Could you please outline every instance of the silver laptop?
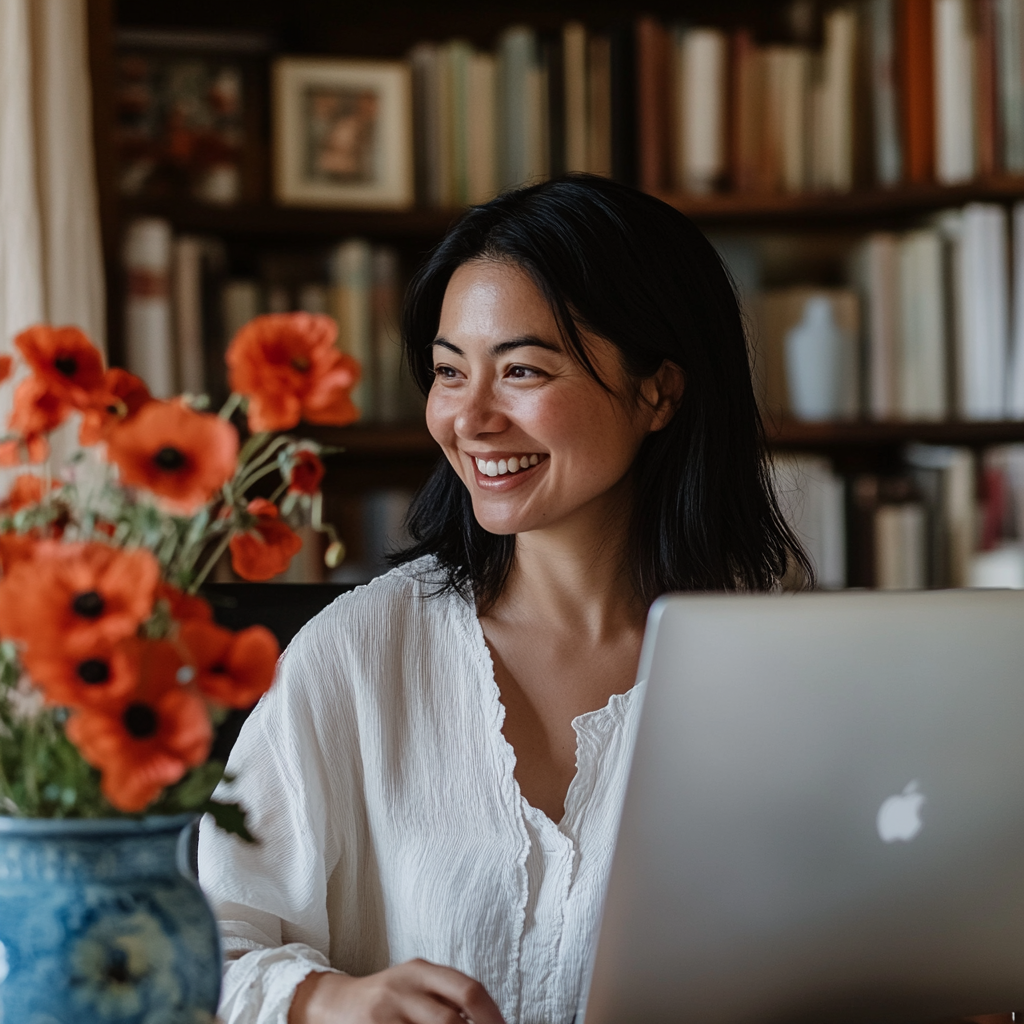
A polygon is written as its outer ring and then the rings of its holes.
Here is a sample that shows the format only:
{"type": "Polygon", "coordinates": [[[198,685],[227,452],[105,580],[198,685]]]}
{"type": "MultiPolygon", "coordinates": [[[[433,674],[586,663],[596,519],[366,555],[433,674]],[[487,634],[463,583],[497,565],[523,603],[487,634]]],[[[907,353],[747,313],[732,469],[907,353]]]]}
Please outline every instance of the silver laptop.
{"type": "Polygon", "coordinates": [[[1024,1009],[1024,593],[952,591],[908,594],[857,593],[765,597],[675,596],[659,600],[651,611],[641,663],[647,689],[586,1007],[585,1024],[744,1024],[928,1019],[1024,1009]]]}

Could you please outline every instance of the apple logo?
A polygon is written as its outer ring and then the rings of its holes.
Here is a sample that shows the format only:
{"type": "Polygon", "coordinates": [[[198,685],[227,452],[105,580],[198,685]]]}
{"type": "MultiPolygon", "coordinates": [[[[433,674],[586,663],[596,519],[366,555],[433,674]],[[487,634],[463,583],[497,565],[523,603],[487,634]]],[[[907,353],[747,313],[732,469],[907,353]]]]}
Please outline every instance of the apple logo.
{"type": "Polygon", "coordinates": [[[918,790],[918,781],[909,782],[902,793],[891,796],[882,803],[877,816],[877,828],[880,838],[887,843],[912,840],[920,831],[922,826],[920,812],[926,798],[918,790]]]}

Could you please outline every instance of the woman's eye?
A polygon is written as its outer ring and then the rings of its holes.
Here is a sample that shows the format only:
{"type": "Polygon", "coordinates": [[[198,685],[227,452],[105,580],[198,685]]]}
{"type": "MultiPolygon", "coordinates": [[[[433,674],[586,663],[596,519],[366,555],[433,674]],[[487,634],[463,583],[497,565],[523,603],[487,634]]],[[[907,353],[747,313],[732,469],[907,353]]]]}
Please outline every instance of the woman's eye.
{"type": "Polygon", "coordinates": [[[526,379],[536,377],[539,373],[537,370],[523,366],[516,365],[509,368],[507,372],[507,376],[513,379],[526,379]]]}
{"type": "Polygon", "coordinates": [[[433,371],[436,378],[444,380],[447,379],[454,379],[456,376],[456,372],[452,367],[443,365],[439,366],[435,366],[433,371]]]}

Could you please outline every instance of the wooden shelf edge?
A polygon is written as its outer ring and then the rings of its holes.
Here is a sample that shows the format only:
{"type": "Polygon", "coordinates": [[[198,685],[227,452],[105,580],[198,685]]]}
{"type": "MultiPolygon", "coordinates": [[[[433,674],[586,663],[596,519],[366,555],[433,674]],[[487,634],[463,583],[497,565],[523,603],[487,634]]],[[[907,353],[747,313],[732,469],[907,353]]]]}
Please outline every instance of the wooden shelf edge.
{"type": "MultiPolygon", "coordinates": [[[[817,222],[844,222],[866,218],[903,217],[923,214],[976,201],[1007,202],[1024,199],[1024,176],[1002,176],[953,186],[932,183],[838,193],[721,193],[698,195],[673,192],[657,192],[658,197],[701,224],[736,225],[771,223],[812,226],[817,222]]],[[[325,238],[360,234],[389,238],[439,239],[463,210],[459,208],[417,208],[397,210],[285,207],[269,203],[217,206],[189,202],[121,197],[118,204],[123,217],[162,216],[172,221],[178,230],[220,233],[239,236],[276,235],[300,235],[325,238]]]]}
{"type": "Polygon", "coordinates": [[[979,446],[1024,442],[1024,421],[962,421],[954,420],[938,422],[803,422],[786,420],[778,423],[765,422],[766,438],[770,447],[784,449],[848,447],[873,447],[899,445],[915,442],[946,445],[979,446]]]}
{"type": "Polygon", "coordinates": [[[422,422],[390,424],[361,423],[345,427],[330,427],[303,425],[293,433],[308,437],[322,444],[342,448],[343,452],[336,454],[338,459],[348,462],[378,459],[390,462],[402,460],[421,461],[433,461],[440,457],[440,449],[422,422]]]}

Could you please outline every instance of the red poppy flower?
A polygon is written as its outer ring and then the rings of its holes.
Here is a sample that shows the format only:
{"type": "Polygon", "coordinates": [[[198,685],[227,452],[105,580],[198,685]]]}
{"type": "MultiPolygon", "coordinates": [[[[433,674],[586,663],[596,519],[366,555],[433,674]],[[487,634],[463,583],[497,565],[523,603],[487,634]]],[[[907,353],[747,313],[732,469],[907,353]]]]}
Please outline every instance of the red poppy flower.
{"type": "Polygon", "coordinates": [[[20,474],[13,483],[6,499],[0,502],[0,512],[7,513],[12,513],[24,508],[37,504],[42,500],[44,492],[44,484],[41,478],[33,474],[20,474]]]}
{"type": "Polygon", "coordinates": [[[112,427],[124,420],[128,419],[152,399],[146,384],[139,378],[117,366],[108,370],[105,375],[102,394],[98,397],[95,404],[84,410],[79,436],[79,444],[89,446],[104,440],[112,427]]]}
{"type": "Polygon", "coordinates": [[[72,326],[55,327],[42,324],[27,328],[15,338],[15,343],[33,372],[37,381],[58,399],[78,409],[85,409],[103,388],[104,372],[102,355],[79,328],[72,326]]]}
{"type": "Polygon", "coordinates": [[[230,424],[216,415],[197,412],[177,402],[150,401],[130,419],[113,427],[108,437],[108,456],[119,468],[122,480],[126,485],[143,487],[157,495],[169,510],[183,514],[191,514],[212,498],[235,471],[239,436],[230,424]]]}
{"type": "Polygon", "coordinates": [[[289,429],[303,419],[311,423],[342,425],[353,422],[359,415],[349,396],[360,375],[359,363],[334,347],[338,327],[330,317],[304,313],[264,314],[252,320],[237,333],[226,354],[233,391],[249,397],[248,421],[253,432],[289,429]]]}
{"type": "Polygon", "coordinates": [[[23,652],[22,659],[25,668],[32,679],[44,693],[47,703],[74,708],[107,705],[130,694],[138,685],[139,669],[136,651],[130,644],[133,638],[116,645],[102,644],[93,650],[84,650],[76,656],[64,656],[53,648],[30,648],[23,652]]]}
{"type": "Polygon", "coordinates": [[[179,781],[188,770],[204,762],[214,737],[204,701],[194,689],[180,684],[178,674],[183,664],[173,643],[133,638],[125,643],[131,648],[139,666],[139,685],[120,700],[101,706],[79,708],[68,722],[64,730],[87,762],[102,771],[101,790],[111,805],[125,812],[142,812],[166,787],[179,781]]]}
{"type": "Polygon", "coordinates": [[[0,442],[0,466],[13,467],[28,463],[36,464],[44,462],[49,457],[49,445],[45,437],[41,435],[31,435],[27,437],[0,442]]]}
{"type": "Polygon", "coordinates": [[[177,622],[183,622],[189,620],[213,621],[213,612],[208,603],[203,599],[197,596],[187,594],[175,587],[165,582],[160,582],[157,587],[157,598],[168,602],[170,617],[177,622]]]}
{"type": "MultiPolygon", "coordinates": [[[[33,531],[29,533],[21,534],[12,532],[0,534],[0,567],[5,575],[10,572],[13,566],[18,562],[32,557],[39,538],[33,531]]],[[[0,636],[4,635],[3,624],[0,620],[0,636]]]]}
{"type": "Polygon", "coordinates": [[[0,355],[0,383],[6,380],[11,375],[13,368],[13,358],[8,355],[0,355]]]}
{"type": "Polygon", "coordinates": [[[256,517],[251,529],[233,536],[229,544],[231,555],[232,566],[237,574],[246,580],[255,581],[267,580],[287,569],[292,557],[302,548],[302,540],[287,524],[280,519],[277,507],[266,499],[256,498],[249,503],[247,512],[256,517]]]}
{"type": "Polygon", "coordinates": [[[236,633],[207,622],[193,620],[182,623],[178,638],[189,650],[196,673],[195,684],[208,699],[222,706],[236,708],[249,708],[270,688],[280,651],[276,638],[263,626],[253,626],[236,633]]]}
{"type": "Polygon", "coordinates": [[[34,655],[61,653],[74,658],[134,634],[141,623],[150,616],[160,567],[152,554],[145,549],[121,550],[98,542],[64,543],[51,539],[36,542],[31,558],[15,561],[0,583],[0,636],[22,641],[34,655]]]}
{"type": "Polygon", "coordinates": [[[319,491],[321,482],[325,474],[324,466],[318,456],[310,450],[300,448],[294,452],[294,461],[291,472],[288,490],[292,492],[310,495],[314,495],[319,491]]]}
{"type": "Polygon", "coordinates": [[[56,392],[48,388],[46,382],[39,377],[31,376],[21,382],[15,390],[13,410],[8,422],[11,429],[27,437],[48,433],[61,424],[71,412],[73,407],[56,392]]]}

